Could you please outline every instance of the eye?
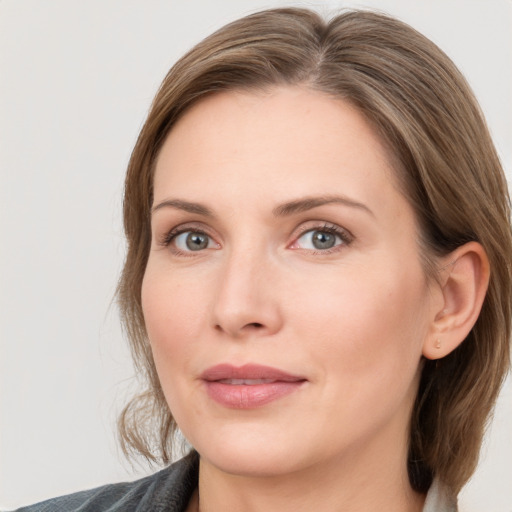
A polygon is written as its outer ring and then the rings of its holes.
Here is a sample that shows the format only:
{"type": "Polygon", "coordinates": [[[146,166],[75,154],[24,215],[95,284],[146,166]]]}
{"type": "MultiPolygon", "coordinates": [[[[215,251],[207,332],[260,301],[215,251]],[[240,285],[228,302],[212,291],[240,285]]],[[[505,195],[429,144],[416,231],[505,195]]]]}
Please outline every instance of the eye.
{"type": "Polygon", "coordinates": [[[293,244],[290,248],[297,249],[302,249],[316,251],[328,251],[342,245],[348,245],[350,240],[347,234],[339,228],[334,226],[324,226],[324,227],[308,230],[301,235],[293,244]]]}
{"type": "Polygon", "coordinates": [[[177,233],[170,233],[166,241],[167,245],[173,245],[178,251],[185,252],[196,252],[211,248],[217,247],[217,244],[213,242],[210,236],[201,231],[188,230],[177,233]]]}

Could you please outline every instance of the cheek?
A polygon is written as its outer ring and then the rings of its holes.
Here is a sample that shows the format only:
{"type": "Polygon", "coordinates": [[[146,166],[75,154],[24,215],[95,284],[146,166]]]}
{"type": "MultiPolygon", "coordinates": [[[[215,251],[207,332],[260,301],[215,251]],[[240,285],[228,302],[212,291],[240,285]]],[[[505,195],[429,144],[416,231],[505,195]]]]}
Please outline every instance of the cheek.
{"type": "Polygon", "coordinates": [[[143,313],[155,365],[163,393],[175,419],[182,425],[187,423],[182,419],[201,411],[191,412],[194,403],[193,396],[194,390],[186,376],[185,370],[191,368],[199,350],[197,345],[202,328],[200,319],[204,314],[204,298],[197,296],[202,287],[192,287],[176,281],[171,273],[158,271],[149,262],[143,282],[141,293],[143,313]]]}
{"type": "Polygon", "coordinates": [[[199,318],[204,317],[204,304],[207,299],[206,294],[207,288],[204,284],[202,279],[192,274],[180,279],[176,272],[169,268],[163,263],[159,261],[154,262],[150,259],[143,279],[141,293],[142,307],[146,326],[151,342],[159,343],[161,339],[175,338],[176,330],[183,330],[187,331],[193,329],[198,323],[199,318]]]}
{"type": "MultiPolygon", "coordinates": [[[[400,418],[406,424],[417,389],[423,332],[411,319],[414,314],[417,320],[422,311],[420,294],[413,294],[407,287],[395,282],[386,282],[373,276],[363,279],[360,274],[360,279],[354,280],[346,279],[343,287],[333,287],[329,296],[325,296],[319,308],[319,297],[304,304],[305,310],[315,311],[314,315],[302,315],[302,329],[303,339],[312,342],[309,347],[309,357],[317,371],[316,376],[322,385],[321,399],[313,403],[311,415],[323,418],[328,410],[329,423],[333,425],[345,425],[350,417],[350,426],[344,427],[355,435],[377,430],[392,418],[400,418]]],[[[301,318],[298,311],[296,319],[301,318]]]]}
{"type": "Polygon", "coordinates": [[[172,371],[173,367],[182,368],[183,362],[192,358],[197,349],[197,344],[205,327],[205,308],[206,298],[203,292],[204,288],[200,286],[192,286],[188,283],[180,282],[170,277],[170,273],[155,272],[149,264],[141,289],[142,306],[146,328],[150,342],[156,367],[164,390],[166,390],[166,380],[174,378],[180,373],[172,371]]]}
{"type": "Polygon", "coordinates": [[[308,342],[311,359],[322,359],[327,378],[336,379],[342,374],[349,387],[359,387],[362,381],[388,383],[407,375],[409,379],[416,373],[421,357],[421,348],[427,329],[427,311],[425,301],[426,291],[422,273],[417,271],[411,272],[390,272],[390,265],[359,273],[355,268],[347,269],[339,279],[326,281],[323,287],[311,286],[308,294],[301,294],[291,309],[296,320],[296,334],[308,342]]]}

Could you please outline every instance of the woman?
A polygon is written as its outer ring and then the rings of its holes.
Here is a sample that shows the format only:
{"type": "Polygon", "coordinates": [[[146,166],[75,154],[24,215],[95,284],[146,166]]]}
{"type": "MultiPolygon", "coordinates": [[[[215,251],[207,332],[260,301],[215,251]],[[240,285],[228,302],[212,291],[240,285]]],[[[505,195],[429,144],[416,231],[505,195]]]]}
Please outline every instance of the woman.
{"type": "Polygon", "coordinates": [[[174,66],[160,88],[134,150],[127,173],[124,209],[128,253],[118,293],[136,362],[148,380],[149,389],[126,407],[120,422],[125,449],[169,463],[174,430],[178,425],[195,450],[187,458],[151,477],[131,484],[118,484],[49,501],[28,510],[311,510],[456,511],[456,496],[476,466],[484,426],[508,366],[510,325],[510,264],[511,244],[508,197],[503,173],[480,112],[464,79],[445,55],[427,39],[397,20],[367,12],[346,12],[327,22],[308,10],[286,9],[258,13],[233,23],[205,40],[174,66]]]}

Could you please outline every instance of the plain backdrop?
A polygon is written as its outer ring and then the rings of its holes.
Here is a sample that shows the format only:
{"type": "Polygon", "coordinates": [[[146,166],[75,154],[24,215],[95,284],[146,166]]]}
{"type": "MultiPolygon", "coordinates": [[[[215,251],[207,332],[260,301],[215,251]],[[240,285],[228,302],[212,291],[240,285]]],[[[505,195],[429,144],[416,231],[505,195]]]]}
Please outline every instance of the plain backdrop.
{"type": "MultiPolygon", "coordinates": [[[[248,0],[0,0],[0,437],[0,508],[9,508],[109,482],[133,479],[151,471],[143,466],[133,468],[120,456],[115,437],[115,418],[129,393],[135,386],[129,354],[121,334],[113,295],[125,252],[120,217],[123,176],[129,155],[154,93],[171,64],[191,46],[228,21],[262,8],[294,4],[313,7],[325,14],[344,6],[374,7],[398,16],[434,40],[460,66],[478,96],[509,177],[512,170],[512,3],[508,0],[388,0],[360,2],[295,2],[248,0]]],[[[481,466],[461,497],[463,511],[512,512],[512,383],[504,388],[483,449],[481,466]]]]}

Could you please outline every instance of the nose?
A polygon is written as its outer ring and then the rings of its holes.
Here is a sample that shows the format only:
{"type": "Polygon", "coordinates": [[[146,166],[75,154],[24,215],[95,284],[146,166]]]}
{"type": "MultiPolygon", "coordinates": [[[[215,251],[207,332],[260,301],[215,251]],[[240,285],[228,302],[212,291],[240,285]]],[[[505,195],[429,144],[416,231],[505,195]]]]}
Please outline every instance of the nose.
{"type": "Polygon", "coordinates": [[[219,277],[213,308],[213,324],[215,329],[233,338],[240,339],[245,337],[264,336],[272,335],[279,331],[282,326],[283,320],[278,299],[279,291],[277,284],[279,272],[277,266],[266,260],[264,256],[250,255],[244,254],[232,254],[225,262],[219,277]]]}

